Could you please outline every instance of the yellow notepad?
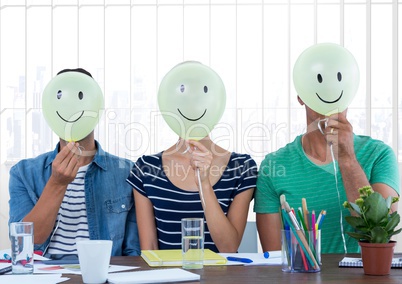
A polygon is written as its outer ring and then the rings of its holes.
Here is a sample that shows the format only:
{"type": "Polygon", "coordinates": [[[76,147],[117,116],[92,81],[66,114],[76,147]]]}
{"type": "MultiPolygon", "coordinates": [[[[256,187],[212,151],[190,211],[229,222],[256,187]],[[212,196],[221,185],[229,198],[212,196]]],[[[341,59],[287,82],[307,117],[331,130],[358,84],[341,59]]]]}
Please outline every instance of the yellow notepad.
{"type": "MultiPolygon", "coordinates": [[[[182,266],[182,249],[174,249],[172,250],[141,250],[141,257],[147,262],[150,267],[169,266],[182,266]]],[[[223,265],[227,262],[226,258],[214,252],[209,249],[204,249],[204,265],[223,265]]]]}

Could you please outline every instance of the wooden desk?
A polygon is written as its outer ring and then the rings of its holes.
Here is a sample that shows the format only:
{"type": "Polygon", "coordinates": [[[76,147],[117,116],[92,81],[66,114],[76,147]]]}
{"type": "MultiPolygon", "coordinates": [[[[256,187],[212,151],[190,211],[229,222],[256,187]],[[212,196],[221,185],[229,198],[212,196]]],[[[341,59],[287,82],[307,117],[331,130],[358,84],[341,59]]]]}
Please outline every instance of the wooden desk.
{"type": "MultiPolygon", "coordinates": [[[[402,269],[398,268],[391,269],[391,274],[386,276],[369,276],[364,274],[362,268],[339,268],[338,263],[344,256],[340,254],[328,254],[322,256],[322,267],[321,272],[315,273],[285,273],[281,271],[281,266],[204,266],[204,268],[199,270],[191,270],[191,272],[201,275],[201,282],[180,282],[183,283],[216,283],[223,284],[227,283],[231,284],[236,283],[298,283],[354,283],[402,283],[402,269]]],[[[117,265],[139,266],[140,268],[135,270],[147,270],[152,269],[143,261],[141,257],[112,257],[111,263],[117,265]]],[[[64,274],[71,279],[62,283],[82,283],[82,275],[64,274]]]]}

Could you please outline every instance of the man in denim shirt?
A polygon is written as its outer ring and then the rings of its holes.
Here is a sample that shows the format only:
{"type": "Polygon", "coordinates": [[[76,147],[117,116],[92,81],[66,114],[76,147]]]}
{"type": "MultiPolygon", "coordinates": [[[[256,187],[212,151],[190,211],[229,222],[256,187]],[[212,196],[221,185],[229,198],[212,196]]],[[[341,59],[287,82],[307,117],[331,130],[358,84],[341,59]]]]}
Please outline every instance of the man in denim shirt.
{"type": "MultiPolygon", "coordinates": [[[[42,154],[35,158],[24,159],[11,168],[9,185],[10,201],[10,217],[9,222],[25,221],[34,223],[34,234],[35,250],[39,251],[48,256],[55,254],[77,254],[75,242],[82,239],[104,239],[113,241],[112,255],[140,255],[140,251],[132,188],[125,180],[133,166],[132,162],[127,159],[120,158],[104,151],[94,137],[93,127],[88,134],[77,142],[66,142],[65,137],[60,137],[60,141],[54,151],[42,154]]],[[[79,73],[78,79],[82,79],[83,74],[92,80],[92,76],[86,71],[82,69],[68,69],[60,72],[55,78],[66,71],[75,76],[79,73]]],[[[63,86],[63,80],[57,88],[64,91],[63,87],[67,88],[71,86],[63,86]]],[[[84,99],[90,97],[90,92],[83,92],[84,99]]],[[[77,107],[83,104],[76,103],[77,107]]]]}

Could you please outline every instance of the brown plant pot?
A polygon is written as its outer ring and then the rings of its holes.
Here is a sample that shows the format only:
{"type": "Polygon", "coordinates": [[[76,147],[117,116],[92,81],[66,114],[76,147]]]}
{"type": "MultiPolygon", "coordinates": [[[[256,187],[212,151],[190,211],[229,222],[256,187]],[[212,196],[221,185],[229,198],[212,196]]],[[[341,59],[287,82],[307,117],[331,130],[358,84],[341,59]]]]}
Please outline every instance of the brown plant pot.
{"type": "Polygon", "coordinates": [[[390,274],[391,267],[394,250],[396,243],[395,241],[391,241],[388,243],[375,243],[359,242],[360,248],[361,246],[361,251],[363,266],[364,273],[368,275],[386,275],[390,274]]]}

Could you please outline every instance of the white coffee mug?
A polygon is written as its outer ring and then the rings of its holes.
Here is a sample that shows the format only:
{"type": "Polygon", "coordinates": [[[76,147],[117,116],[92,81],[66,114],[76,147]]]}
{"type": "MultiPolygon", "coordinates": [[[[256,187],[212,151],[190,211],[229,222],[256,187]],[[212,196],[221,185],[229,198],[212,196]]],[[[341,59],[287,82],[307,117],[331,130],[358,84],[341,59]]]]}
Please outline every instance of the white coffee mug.
{"type": "Polygon", "coordinates": [[[83,240],[81,241],[77,241],[77,248],[79,260],[80,268],[83,280],[84,283],[93,284],[101,283],[105,283],[107,280],[108,271],[110,262],[112,246],[112,240],[83,240]]]}

